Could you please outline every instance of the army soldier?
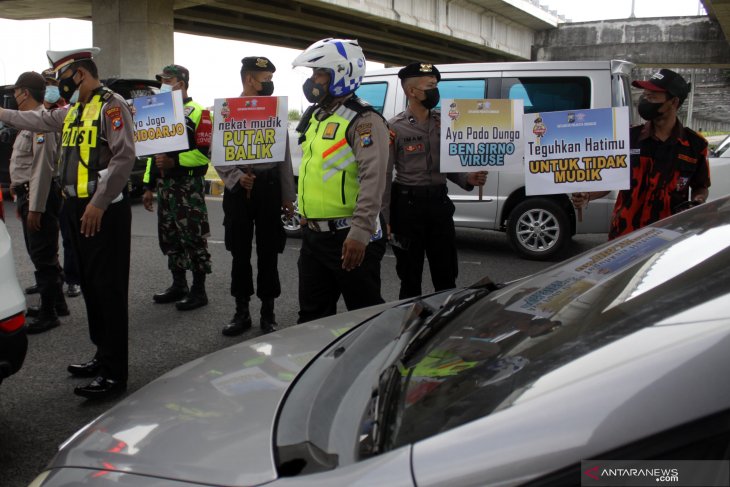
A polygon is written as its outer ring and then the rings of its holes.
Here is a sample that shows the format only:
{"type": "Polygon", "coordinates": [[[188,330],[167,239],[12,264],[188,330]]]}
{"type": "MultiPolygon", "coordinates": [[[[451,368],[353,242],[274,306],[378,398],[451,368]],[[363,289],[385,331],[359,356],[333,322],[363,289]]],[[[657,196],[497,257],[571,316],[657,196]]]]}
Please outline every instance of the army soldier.
{"type": "Polygon", "coordinates": [[[445,174],[440,172],[440,111],[433,110],[439,102],[439,94],[437,85],[440,80],[440,73],[434,65],[416,62],[408,65],[399,71],[398,75],[408,102],[408,108],[389,121],[391,132],[391,144],[387,179],[389,188],[386,193],[383,209],[389,224],[393,249],[396,259],[396,269],[401,282],[399,299],[420,295],[424,255],[428,258],[433,285],[436,291],[454,288],[458,270],[458,265],[453,216],[455,208],[447,194],[446,178],[451,180],[465,189],[470,190],[486,181],[486,172],[445,174]],[[396,174],[391,186],[393,168],[396,174]]]}
{"type": "Polygon", "coordinates": [[[69,224],[81,272],[81,285],[88,316],[90,336],[97,350],[93,359],[85,363],[69,365],[68,372],[79,377],[95,377],[90,383],[75,388],[75,394],[89,398],[101,398],[125,391],[128,372],[128,294],[131,228],[131,210],[125,191],[135,158],[132,117],[125,100],[101,85],[92,56],[99,52],[98,47],[67,51],[47,51],[52,67],[59,73],[59,87],[63,98],[69,100],[77,91],[79,103],[51,111],[36,111],[20,112],[0,109],[0,121],[25,129],[40,131],[62,131],[60,161],[60,183],[69,207],[69,224]]]}
{"type": "Polygon", "coordinates": [[[167,303],[176,302],[176,308],[183,311],[195,309],[208,304],[205,283],[206,274],[212,273],[206,237],[210,232],[204,193],[204,177],[207,171],[209,159],[196,145],[195,136],[205,110],[188,96],[189,72],[185,67],[173,64],[165,67],[156,77],[161,83],[161,93],[178,90],[182,92],[190,150],[180,153],[158,154],[148,160],[147,171],[144,177],[145,191],[143,197],[144,207],[149,211],[153,210],[153,189],[156,184],[158,207],[158,234],[160,247],[163,253],[168,256],[168,265],[173,277],[173,283],[169,288],[152,296],[155,303],[167,303]],[[192,288],[188,289],[185,270],[192,270],[193,280],[192,288]]]}
{"type": "Polygon", "coordinates": [[[299,323],[335,314],[339,296],[343,295],[347,309],[351,310],[382,303],[380,273],[380,263],[385,251],[385,240],[379,216],[384,189],[388,152],[388,132],[385,120],[370,106],[355,96],[365,71],[365,57],[356,40],[324,39],[313,44],[294,60],[293,65],[313,68],[313,73],[303,86],[304,94],[313,105],[306,111],[297,130],[303,135],[300,139],[303,152],[298,191],[299,211],[306,220],[299,262],[299,323]]]}
{"type": "MultiPolygon", "coordinates": [[[[250,297],[254,294],[252,267],[250,262],[255,225],[257,264],[257,278],[256,293],[261,301],[261,329],[266,333],[274,331],[277,325],[274,310],[274,300],[282,294],[278,271],[278,254],[283,252],[286,239],[281,218],[282,208],[289,216],[293,214],[294,181],[288,137],[284,160],[280,162],[233,166],[217,166],[216,170],[225,184],[223,202],[226,249],[232,253],[231,291],[236,303],[236,310],[232,319],[222,330],[223,335],[230,336],[238,335],[253,326],[249,310],[250,297]]],[[[255,56],[242,58],[241,77],[243,88],[242,96],[270,96],[274,89],[272,78],[276,69],[269,59],[255,56]]]]}
{"type": "MultiPolygon", "coordinates": [[[[57,182],[52,179],[55,172],[55,158],[59,134],[20,130],[15,140],[10,161],[10,171],[11,187],[16,196],[28,252],[36,270],[35,275],[41,298],[40,307],[28,308],[28,316],[36,316],[28,325],[28,333],[41,333],[59,325],[58,316],[70,314],[62,293],[62,274],[58,259],[59,213],[62,203],[61,190],[57,182]]],[[[20,111],[42,111],[45,88],[45,82],[42,76],[34,71],[21,74],[14,86],[13,95],[20,111]]]]}

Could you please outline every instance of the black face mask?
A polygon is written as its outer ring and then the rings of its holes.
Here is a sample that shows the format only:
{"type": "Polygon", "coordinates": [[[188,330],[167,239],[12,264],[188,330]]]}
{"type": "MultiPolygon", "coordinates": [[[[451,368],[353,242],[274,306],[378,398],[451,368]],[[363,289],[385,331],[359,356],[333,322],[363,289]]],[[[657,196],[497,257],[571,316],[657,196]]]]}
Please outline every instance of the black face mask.
{"type": "Polygon", "coordinates": [[[264,82],[260,82],[262,86],[261,90],[258,90],[258,95],[263,96],[269,96],[273,94],[274,90],[274,85],[273,81],[262,81],[264,82]]]}
{"type": "Polygon", "coordinates": [[[425,100],[420,101],[424,108],[430,110],[437,106],[440,100],[440,94],[438,88],[431,88],[433,89],[423,90],[425,96],[425,100]]]}
{"type": "Polygon", "coordinates": [[[317,103],[323,100],[327,93],[327,89],[320,84],[316,83],[309,77],[303,84],[303,92],[307,100],[311,103],[317,103]]]}
{"type": "Polygon", "coordinates": [[[661,102],[653,103],[642,97],[639,102],[638,107],[638,112],[641,117],[645,120],[650,121],[654,120],[662,115],[658,110],[667,102],[661,102]]]}
{"type": "Polygon", "coordinates": [[[75,77],[76,71],[74,71],[70,77],[59,80],[59,84],[58,86],[61,97],[68,102],[73,94],[78,88],[80,83],[76,83],[73,78],[75,77]]]}

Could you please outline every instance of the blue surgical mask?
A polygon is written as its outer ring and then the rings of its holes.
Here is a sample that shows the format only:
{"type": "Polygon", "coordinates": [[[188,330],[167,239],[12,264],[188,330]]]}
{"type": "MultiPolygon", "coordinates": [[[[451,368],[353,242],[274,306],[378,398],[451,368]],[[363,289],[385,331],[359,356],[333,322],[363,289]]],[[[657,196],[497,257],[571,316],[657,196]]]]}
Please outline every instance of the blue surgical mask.
{"type": "Polygon", "coordinates": [[[49,103],[56,103],[60,98],[60,92],[58,86],[48,85],[45,90],[44,100],[49,103]]]}
{"type": "Polygon", "coordinates": [[[79,96],[79,92],[77,89],[71,96],[68,103],[72,105],[78,102],[79,96]]]}
{"type": "Polygon", "coordinates": [[[173,90],[173,86],[168,84],[163,83],[160,87],[160,93],[165,93],[172,92],[173,90]]]}

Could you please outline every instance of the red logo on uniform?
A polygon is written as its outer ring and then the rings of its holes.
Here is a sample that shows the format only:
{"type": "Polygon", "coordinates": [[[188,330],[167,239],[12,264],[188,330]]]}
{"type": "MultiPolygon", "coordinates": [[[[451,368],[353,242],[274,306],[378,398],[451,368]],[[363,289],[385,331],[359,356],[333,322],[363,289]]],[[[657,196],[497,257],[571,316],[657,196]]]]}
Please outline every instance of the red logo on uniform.
{"type": "Polygon", "coordinates": [[[417,152],[422,152],[423,150],[423,144],[412,144],[404,147],[405,152],[410,152],[408,153],[417,152]]]}

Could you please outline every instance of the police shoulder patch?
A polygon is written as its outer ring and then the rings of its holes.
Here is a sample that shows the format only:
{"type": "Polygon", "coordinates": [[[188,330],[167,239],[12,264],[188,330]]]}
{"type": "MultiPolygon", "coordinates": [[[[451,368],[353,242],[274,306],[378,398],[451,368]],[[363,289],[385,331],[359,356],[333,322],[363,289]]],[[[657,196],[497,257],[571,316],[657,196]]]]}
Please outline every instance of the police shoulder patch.
{"type": "Polygon", "coordinates": [[[119,117],[121,117],[121,111],[119,107],[111,107],[106,110],[105,109],[105,114],[108,118],[113,119],[119,117]]]}
{"type": "Polygon", "coordinates": [[[117,117],[116,117],[111,120],[111,126],[113,131],[116,131],[122,129],[124,125],[121,116],[117,117]]]}
{"type": "Polygon", "coordinates": [[[366,133],[360,133],[361,146],[364,147],[368,147],[373,145],[373,140],[371,135],[371,131],[366,133]]]}
{"type": "Polygon", "coordinates": [[[45,141],[45,134],[43,133],[40,133],[36,134],[35,142],[38,144],[43,144],[45,141]]]}

